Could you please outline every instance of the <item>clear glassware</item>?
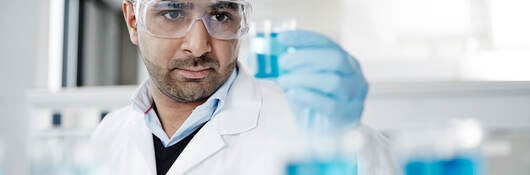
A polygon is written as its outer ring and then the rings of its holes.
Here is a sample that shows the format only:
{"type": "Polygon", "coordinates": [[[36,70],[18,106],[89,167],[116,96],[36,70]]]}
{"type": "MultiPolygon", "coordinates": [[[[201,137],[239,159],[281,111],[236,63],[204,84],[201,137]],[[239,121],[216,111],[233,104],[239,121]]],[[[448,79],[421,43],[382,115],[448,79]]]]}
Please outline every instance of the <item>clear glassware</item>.
{"type": "Polygon", "coordinates": [[[285,172],[286,175],[357,175],[360,171],[358,164],[358,162],[361,158],[361,152],[367,141],[365,130],[364,130],[356,125],[338,130],[336,130],[329,126],[330,122],[327,121],[328,116],[312,112],[307,121],[302,121],[301,124],[307,135],[308,147],[308,151],[304,154],[293,159],[286,165],[285,172]]]}
{"type": "Polygon", "coordinates": [[[264,21],[252,22],[250,25],[250,33],[249,31],[250,39],[250,54],[247,60],[248,64],[253,71],[256,78],[277,78],[279,75],[279,59],[280,55],[287,51],[278,44],[277,39],[278,33],[288,30],[292,30],[296,29],[296,21],[292,20],[262,20],[264,21]]]}
{"type": "Polygon", "coordinates": [[[101,153],[89,144],[88,138],[62,137],[51,137],[47,138],[42,138],[36,141],[31,150],[31,174],[38,175],[109,175],[113,174],[110,165],[101,158],[105,155],[99,154],[101,153]]]}
{"type": "Polygon", "coordinates": [[[472,119],[460,119],[458,120],[452,120],[446,123],[440,123],[435,126],[431,126],[421,125],[423,126],[404,130],[397,133],[395,138],[395,150],[401,166],[403,175],[448,175],[452,174],[465,175],[483,175],[483,160],[480,149],[483,137],[483,131],[479,123],[472,119]]]}

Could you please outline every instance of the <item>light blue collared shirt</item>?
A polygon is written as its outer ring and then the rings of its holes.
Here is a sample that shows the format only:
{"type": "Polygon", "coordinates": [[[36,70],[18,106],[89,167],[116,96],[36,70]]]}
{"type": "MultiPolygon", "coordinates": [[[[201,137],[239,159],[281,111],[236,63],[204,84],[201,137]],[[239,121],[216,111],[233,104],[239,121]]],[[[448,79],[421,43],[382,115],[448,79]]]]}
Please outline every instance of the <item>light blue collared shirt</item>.
{"type": "Polygon", "coordinates": [[[144,82],[133,96],[131,100],[134,106],[145,113],[145,121],[146,125],[155,136],[159,138],[165,147],[169,147],[177,143],[181,140],[188,136],[200,127],[204,123],[210,120],[214,114],[224,106],[225,100],[231,86],[235,80],[238,72],[236,67],[225,83],[214,92],[206,101],[206,102],[196,107],[185,121],[172,137],[170,139],[162,128],[162,125],[155,111],[153,109],[153,100],[151,92],[151,86],[148,80],[144,82]]]}

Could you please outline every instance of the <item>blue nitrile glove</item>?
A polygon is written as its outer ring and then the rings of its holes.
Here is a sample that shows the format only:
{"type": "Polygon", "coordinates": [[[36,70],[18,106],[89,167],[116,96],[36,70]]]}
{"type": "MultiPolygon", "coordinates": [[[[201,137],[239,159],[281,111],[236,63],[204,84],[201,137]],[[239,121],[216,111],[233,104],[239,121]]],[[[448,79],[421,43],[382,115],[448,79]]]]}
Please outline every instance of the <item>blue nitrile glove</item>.
{"type": "Polygon", "coordinates": [[[368,89],[368,85],[362,72],[358,61],[344,50],[340,46],[330,39],[320,34],[308,31],[295,30],[279,33],[278,38],[278,43],[287,48],[287,52],[280,56],[279,63],[280,71],[280,75],[277,80],[279,86],[283,89],[290,104],[292,110],[304,127],[307,127],[327,130],[340,130],[347,126],[355,126],[359,123],[368,89]]]}

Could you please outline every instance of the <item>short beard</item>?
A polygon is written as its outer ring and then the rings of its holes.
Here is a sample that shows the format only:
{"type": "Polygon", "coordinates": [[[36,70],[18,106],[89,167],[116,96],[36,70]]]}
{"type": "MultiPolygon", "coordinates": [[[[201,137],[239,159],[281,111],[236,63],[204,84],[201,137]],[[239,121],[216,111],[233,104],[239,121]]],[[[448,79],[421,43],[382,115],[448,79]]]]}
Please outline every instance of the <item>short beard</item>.
{"type": "Polygon", "coordinates": [[[152,80],[152,81],[161,93],[175,101],[184,103],[199,102],[207,100],[228,78],[231,74],[235,67],[237,62],[236,59],[231,63],[227,65],[226,69],[221,68],[219,62],[215,59],[204,56],[182,59],[176,59],[172,60],[168,69],[160,67],[154,64],[147,59],[144,58],[144,62],[152,80]],[[192,67],[197,66],[207,67],[213,69],[204,79],[178,79],[170,75],[175,69],[182,68],[192,67]]]}

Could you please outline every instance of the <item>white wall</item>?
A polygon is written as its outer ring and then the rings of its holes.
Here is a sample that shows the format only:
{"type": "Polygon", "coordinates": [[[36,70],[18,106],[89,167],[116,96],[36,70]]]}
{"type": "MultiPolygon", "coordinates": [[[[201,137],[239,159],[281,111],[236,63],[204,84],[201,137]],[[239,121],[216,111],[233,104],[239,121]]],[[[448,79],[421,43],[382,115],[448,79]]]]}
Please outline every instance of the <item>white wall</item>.
{"type": "Polygon", "coordinates": [[[35,61],[37,49],[37,36],[40,31],[38,27],[38,7],[41,0],[26,0],[24,1],[0,0],[0,58],[2,62],[0,65],[0,81],[2,82],[0,88],[0,133],[5,141],[7,147],[5,161],[6,169],[4,174],[11,175],[21,175],[28,174],[27,161],[27,157],[25,151],[27,139],[27,106],[24,93],[29,89],[34,86],[34,78],[36,66],[35,61]]]}

